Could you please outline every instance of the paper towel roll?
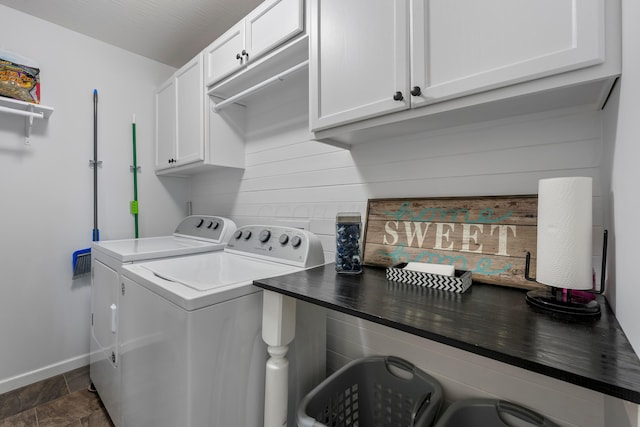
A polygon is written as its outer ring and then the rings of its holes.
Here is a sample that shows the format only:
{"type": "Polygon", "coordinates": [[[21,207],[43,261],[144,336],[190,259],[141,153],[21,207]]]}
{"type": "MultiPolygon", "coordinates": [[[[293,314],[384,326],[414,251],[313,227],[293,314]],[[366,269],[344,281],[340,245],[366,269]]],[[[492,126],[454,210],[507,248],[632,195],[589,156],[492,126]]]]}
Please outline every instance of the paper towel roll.
{"type": "Polygon", "coordinates": [[[581,289],[592,289],[592,279],[591,253],[592,245],[592,179],[587,177],[561,178],[539,180],[537,238],[537,263],[536,280],[541,283],[558,288],[581,289]]]}

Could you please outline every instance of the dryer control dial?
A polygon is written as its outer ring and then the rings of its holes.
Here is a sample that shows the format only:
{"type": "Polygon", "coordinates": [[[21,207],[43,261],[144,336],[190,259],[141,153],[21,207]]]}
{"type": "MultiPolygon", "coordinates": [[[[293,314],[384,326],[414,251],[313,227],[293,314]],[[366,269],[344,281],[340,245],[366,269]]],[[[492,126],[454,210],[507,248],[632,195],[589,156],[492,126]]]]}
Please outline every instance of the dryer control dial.
{"type": "Polygon", "coordinates": [[[294,266],[304,267],[324,264],[324,255],[319,238],[310,232],[292,227],[269,225],[247,225],[236,230],[234,237],[227,244],[224,250],[234,253],[283,263],[294,266]]]}
{"type": "Polygon", "coordinates": [[[193,215],[187,217],[181,221],[174,231],[174,236],[193,238],[210,242],[219,243],[226,243],[236,230],[236,226],[233,222],[222,217],[209,216],[205,215],[193,215]]]}
{"type": "Polygon", "coordinates": [[[267,242],[270,238],[271,236],[271,232],[268,230],[262,230],[260,233],[259,237],[259,241],[263,243],[267,242]]]}

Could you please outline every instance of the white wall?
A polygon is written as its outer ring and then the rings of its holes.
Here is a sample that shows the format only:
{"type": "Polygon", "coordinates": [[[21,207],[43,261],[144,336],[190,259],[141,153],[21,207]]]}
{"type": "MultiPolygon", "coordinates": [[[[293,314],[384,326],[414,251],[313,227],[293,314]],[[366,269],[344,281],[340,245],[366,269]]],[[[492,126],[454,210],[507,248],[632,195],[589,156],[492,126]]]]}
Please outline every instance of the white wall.
{"type": "Polygon", "coordinates": [[[75,250],[90,247],[93,224],[93,173],[88,161],[93,157],[93,89],[99,89],[99,158],[104,164],[99,170],[99,227],[102,239],[133,237],[133,220],[128,205],[133,193],[132,175],[131,118],[135,113],[138,124],[138,162],[142,169],[139,180],[140,224],[141,235],[170,234],[184,212],[186,182],[182,180],[158,180],[153,172],[154,107],[154,88],[175,70],[169,67],[48,23],[0,5],[0,47],[37,60],[41,69],[42,103],[56,109],[47,122],[35,121],[30,146],[24,144],[24,119],[0,113],[0,261],[1,265],[0,300],[0,393],[65,370],[88,364],[90,307],[90,282],[88,277],[72,281],[72,254],[75,250]]]}
{"type": "MultiPolygon", "coordinates": [[[[358,145],[347,151],[312,141],[307,130],[307,109],[306,80],[301,76],[288,81],[250,103],[247,112],[248,139],[246,144],[247,166],[244,172],[217,172],[193,178],[192,198],[195,212],[229,215],[240,224],[285,221],[289,219],[309,220],[311,230],[321,236],[328,262],[333,260],[335,214],[339,211],[358,210],[365,216],[368,198],[536,194],[539,178],[562,176],[591,176],[594,180],[594,235],[601,235],[606,194],[601,194],[601,163],[603,159],[602,115],[600,111],[555,111],[358,145]]],[[[452,348],[337,313],[330,313],[328,321],[328,363],[330,371],[336,369],[351,359],[374,353],[399,355],[432,373],[442,382],[450,399],[472,396],[493,396],[519,402],[543,412],[563,426],[599,427],[605,426],[605,398],[601,394],[452,348]]],[[[594,243],[594,253],[599,254],[600,238],[594,243]]]]}
{"type": "Polygon", "coordinates": [[[640,55],[638,51],[638,42],[640,38],[640,30],[634,17],[640,16],[640,4],[633,0],[622,0],[622,18],[623,58],[622,77],[619,82],[613,101],[607,109],[605,137],[608,158],[610,162],[611,196],[612,201],[607,217],[609,221],[608,227],[615,231],[613,240],[615,253],[612,273],[615,279],[615,292],[610,300],[615,307],[617,317],[636,352],[640,354],[640,323],[638,319],[638,305],[640,301],[640,286],[638,286],[637,261],[637,243],[640,239],[640,231],[637,220],[640,209],[640,191],[637,186],[640,181],[640,170],[638,163],[640,156],[640,55]]]}

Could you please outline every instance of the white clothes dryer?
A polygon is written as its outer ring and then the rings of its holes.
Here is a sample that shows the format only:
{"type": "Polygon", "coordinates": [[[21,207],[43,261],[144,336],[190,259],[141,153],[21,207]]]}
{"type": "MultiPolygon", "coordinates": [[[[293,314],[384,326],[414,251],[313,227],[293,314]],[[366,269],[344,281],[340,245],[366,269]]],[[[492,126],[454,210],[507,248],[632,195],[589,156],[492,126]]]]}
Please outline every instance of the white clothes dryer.
{"type": "Polygon", "coordinates": [[[185,218],[180,222],[171,236],[154,237],[93,242],[91,250],[92,262],[92,270],[90,360],[90,377],[113,422],[117,427],[121,426],[121,408],[120,387],[121,381],[119,333],[119,308],[122,285],[122,266],[153,259],[166,258],[221,250],[237,228],[234,222],[224,217],[194,215],[185,218]]]}
{"type": "MultiPolygon", "coordinates": [[[[287,227],[251,225],[238,228],[223,251],[141,263],[124,267],[124,295],[121,300],[122,419],[124,427],[263,427],[265,364],[268,357],[266,345],[262,339],[262,290],[253,285],[253,280],[285,274],[324,264],[324,253],[318,237],[307,231],[287,227]]],[[[326,359],[326,311],[322,308],[308,303],[299,303],[296,327],[309,332],[297,334],[289,349],[290,413],[294,413],[298,401],[324,379],[326,359]]]]}

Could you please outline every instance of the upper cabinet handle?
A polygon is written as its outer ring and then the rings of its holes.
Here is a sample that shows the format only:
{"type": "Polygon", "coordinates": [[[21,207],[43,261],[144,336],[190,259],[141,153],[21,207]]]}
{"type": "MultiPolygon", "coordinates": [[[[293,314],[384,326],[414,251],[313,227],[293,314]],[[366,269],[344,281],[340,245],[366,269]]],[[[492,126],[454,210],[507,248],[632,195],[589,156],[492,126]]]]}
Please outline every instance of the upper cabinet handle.
{"type": "Polygon", "coordinates": [[[412,96],[420,96],[422,94],[421,90],[419,86],[414,86],[410,92],[412,96]]]}
{"type": "Polygon", "coordinates": [[[402,92],[398,91],[394,93],[393,99],[396,101],[402,101],[404,98],[402,92]]]}
{"type": "Polygon", "coordinates": [[[243,49],[241,54],[246,57],[246,61],[248,61],[249,57],[249,56],[248,52],[244,49],[243,49]]]}
{"type": "Polygon", "coordinates": [[[236,58],[238,60],[240,60],[241,65],[243,61],[242,58],[242,57],[240,53],[237,53],[236,58]]]}

